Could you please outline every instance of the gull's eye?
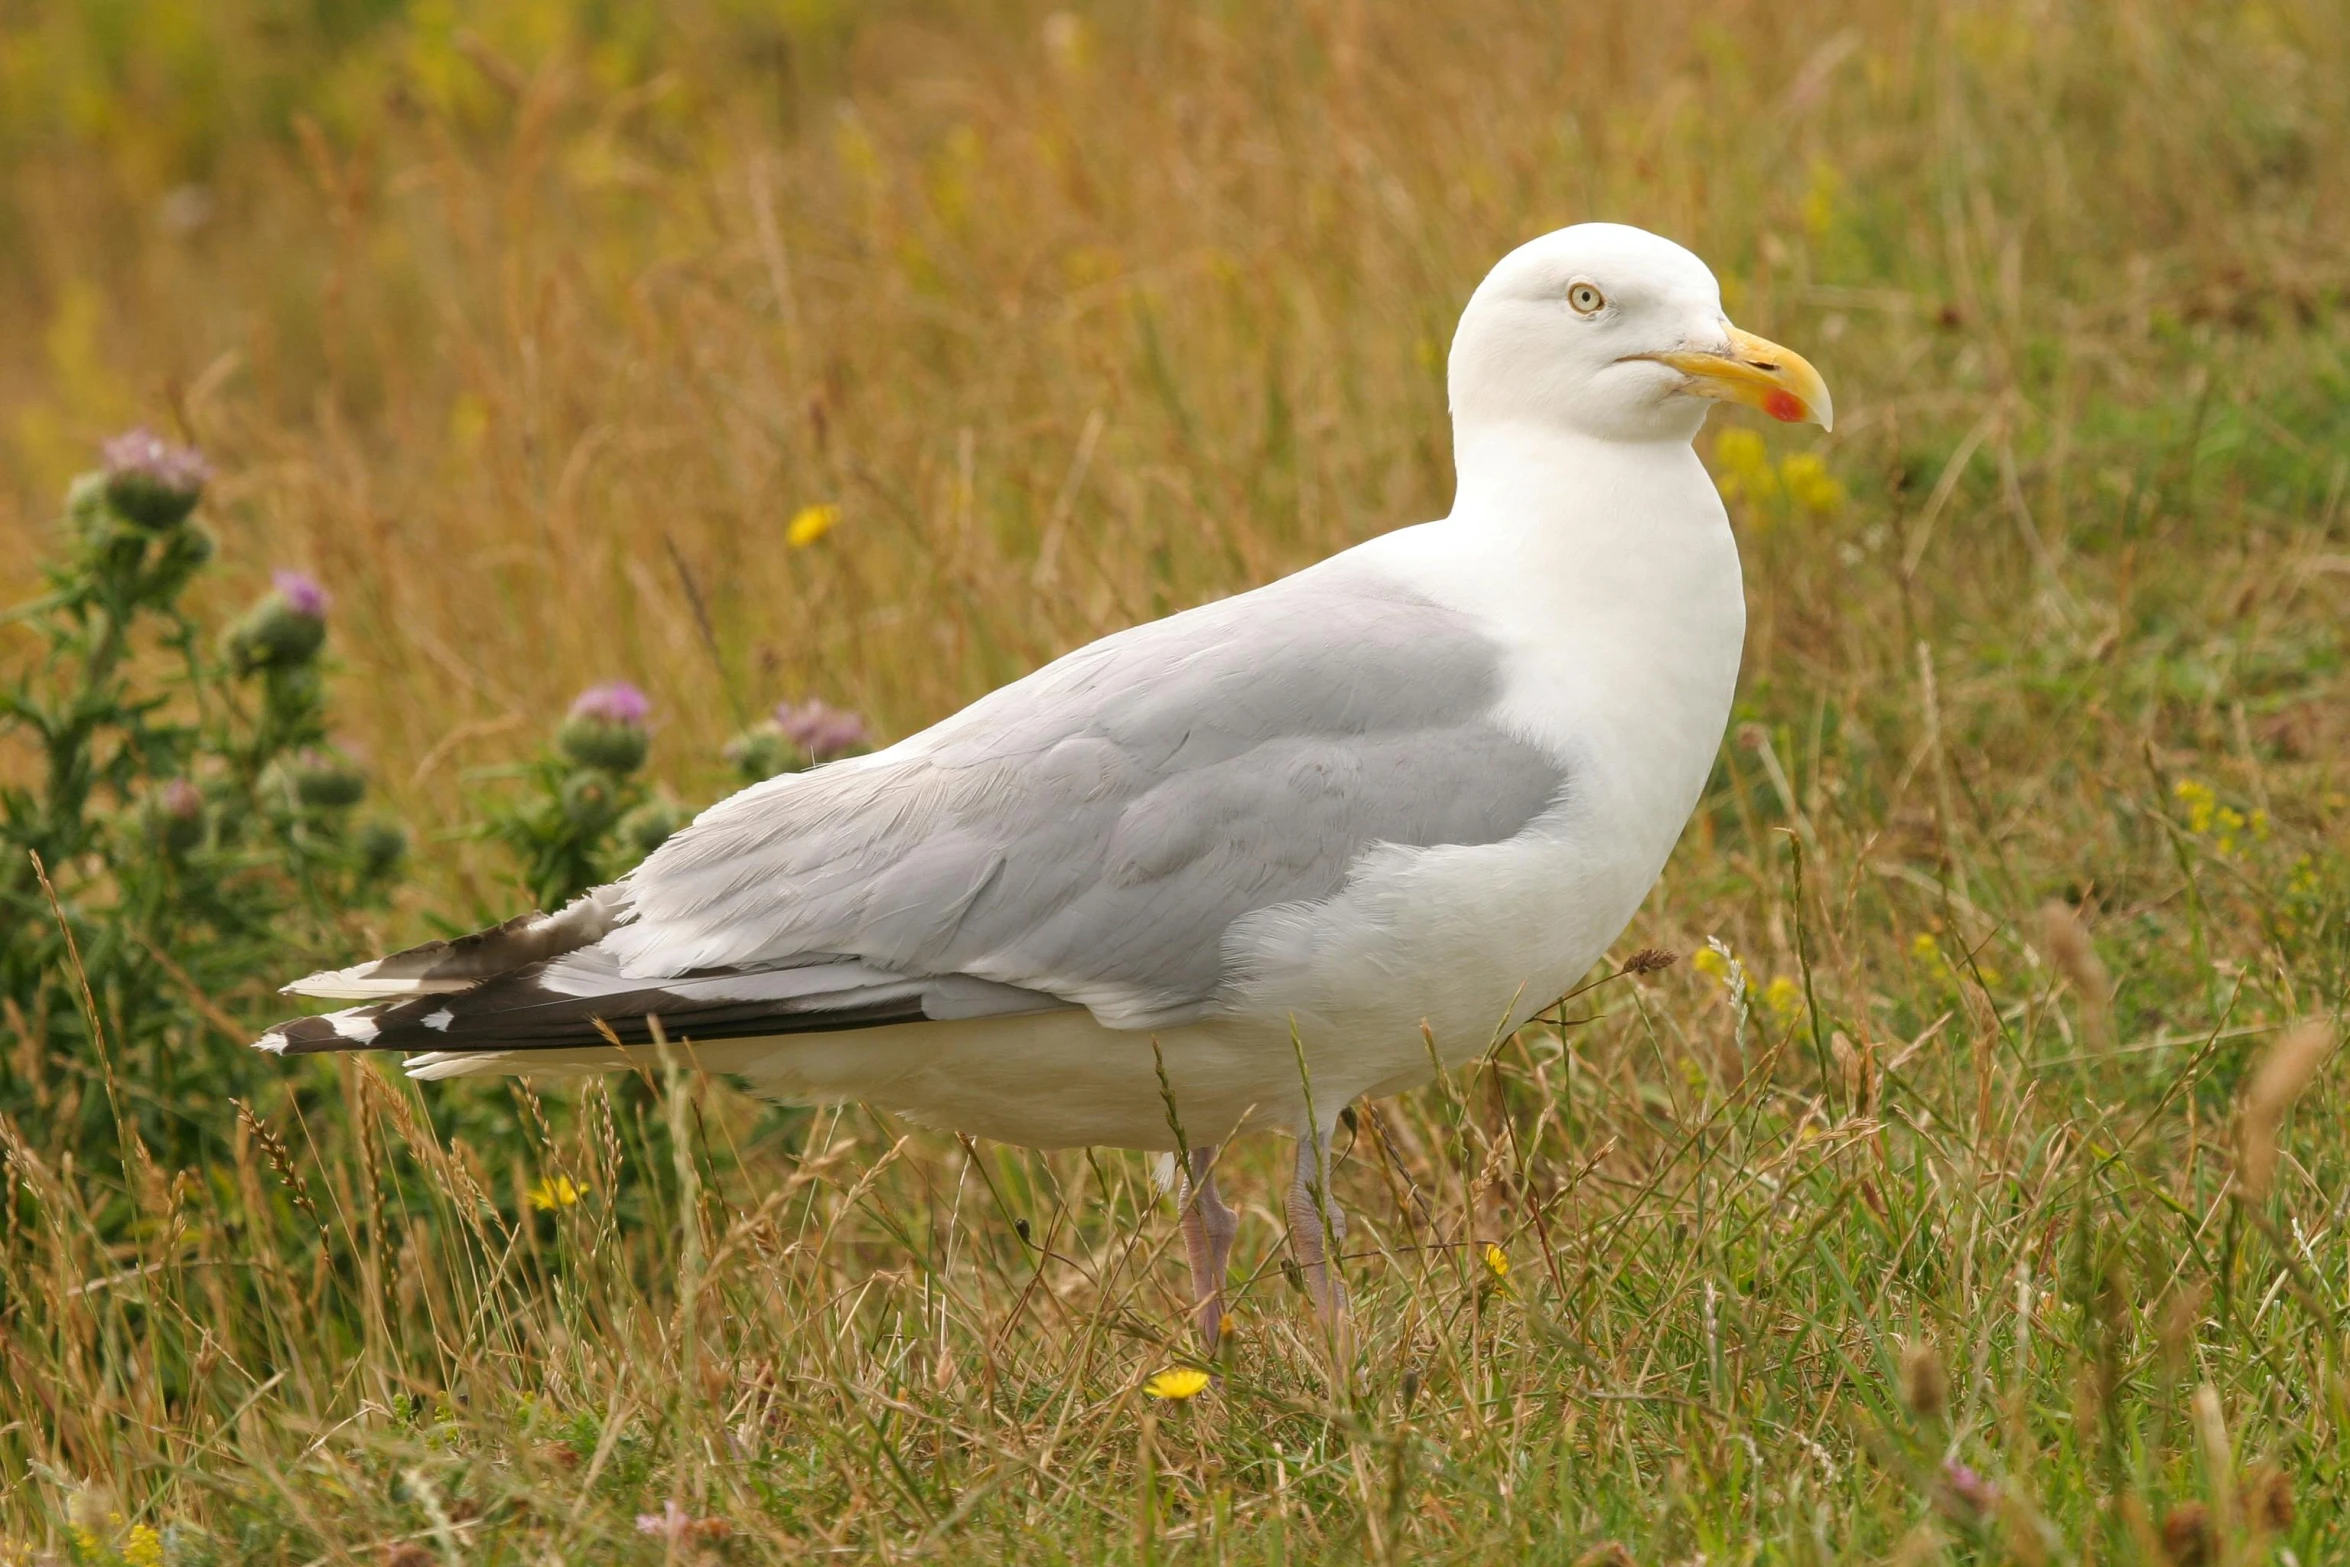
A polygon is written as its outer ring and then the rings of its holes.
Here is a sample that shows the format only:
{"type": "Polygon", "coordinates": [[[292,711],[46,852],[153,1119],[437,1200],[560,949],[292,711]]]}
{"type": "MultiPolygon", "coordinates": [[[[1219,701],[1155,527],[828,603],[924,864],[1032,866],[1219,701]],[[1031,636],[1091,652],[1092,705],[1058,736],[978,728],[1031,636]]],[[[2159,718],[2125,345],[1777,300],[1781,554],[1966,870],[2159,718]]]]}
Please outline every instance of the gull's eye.
{"type": "Polygon", "coordinates": [[[1596,314],[1606,306],[1605,297],[1597,287],[1587,282],[1579,282],[1572,285],[1567,292],[1568,303],[1577,313],[1587,316],[1596,314]]]}

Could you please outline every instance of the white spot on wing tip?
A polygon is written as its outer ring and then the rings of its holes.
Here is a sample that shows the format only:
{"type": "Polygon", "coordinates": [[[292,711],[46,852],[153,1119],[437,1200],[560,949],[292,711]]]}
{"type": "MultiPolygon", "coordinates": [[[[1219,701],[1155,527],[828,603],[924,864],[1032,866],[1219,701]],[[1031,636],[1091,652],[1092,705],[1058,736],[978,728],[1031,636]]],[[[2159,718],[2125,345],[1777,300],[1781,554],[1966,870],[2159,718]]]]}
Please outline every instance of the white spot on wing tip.
{"type": "Polygon", "coordinates": [[[282,1056],[286,1046],[286,1040],[281,1034],[269,1033],[254,1041],[253,1048],[269,1054],[282,1056]]]}
{"type": "Polygon", "coordinates": [[[448,1032],[455,1016],[451,1008],[445,1006],[419,1020],[424,1026],[444,1033],[448,1032]]]}
{"type": "Polygon", "coordinates": [[[330,1014],[326,1018],[338,1036],[362,1044],[372,1041],[379,1032],[378,1026],[372,1019],[361,1016],[355,1010],[330,1014]]]}

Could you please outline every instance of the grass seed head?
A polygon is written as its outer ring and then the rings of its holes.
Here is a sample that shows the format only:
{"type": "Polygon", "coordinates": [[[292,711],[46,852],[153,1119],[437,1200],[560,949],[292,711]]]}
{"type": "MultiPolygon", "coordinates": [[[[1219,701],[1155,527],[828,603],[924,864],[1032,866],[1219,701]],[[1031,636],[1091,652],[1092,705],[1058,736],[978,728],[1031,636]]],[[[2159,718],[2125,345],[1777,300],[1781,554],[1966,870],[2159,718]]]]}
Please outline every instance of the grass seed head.
{"type": "Polygon", "coordinates": [[[2241,1515],[2254,1527],[2274,1534],[2290,1530],[2296,1516],[2292,1483],[2289,1475],[2276,1465],[2262,1464],[2246,1472],[2239,1487],[2241,1515]]]}
{"type": "Polygon", "coordinates": [[[2284,1117],[2332,1052],[2334,1041],[2330,1026],[2312,1021],[2285,1032],[2266,1053],[2244,1089],[2240,1103],[2239,1190],[2247,1200],[2263,1201],[2272,1189],[2277,1155],[2277,1135],[2284,1117]]]}
{"type": "Polygon", "coordinates": [[[1922,1419],[1939,1420],[1948,1408],[1949,1388],[1947,1374],[1938,1355],[1930,1344],[1920,1340],[1904,1344],[1901,1357],[1901,1389],[1904,1402],[1911,1411],[1922,1419]]]}
{"type": "Polygon", "coordinates": [[[2077,911],[2065,902],[2052,900],[2041,907],[2042,940],[2052,962],[2077,995],[2091,1046],[2102,1048],[2110,1046],[2112,983],[2110,975],[2096,951],[2087,928],[2077,911]]]}
{"type": "Polygon", "coordinates": [[[2215,1531],[2209,1509],[2201,1502],[2187,1501],[2173,1507],[2165,1517],[2161,1532],[2162,1549],[2171,1567],[2209,1567],[2217,1560],[2215,1531]]]}

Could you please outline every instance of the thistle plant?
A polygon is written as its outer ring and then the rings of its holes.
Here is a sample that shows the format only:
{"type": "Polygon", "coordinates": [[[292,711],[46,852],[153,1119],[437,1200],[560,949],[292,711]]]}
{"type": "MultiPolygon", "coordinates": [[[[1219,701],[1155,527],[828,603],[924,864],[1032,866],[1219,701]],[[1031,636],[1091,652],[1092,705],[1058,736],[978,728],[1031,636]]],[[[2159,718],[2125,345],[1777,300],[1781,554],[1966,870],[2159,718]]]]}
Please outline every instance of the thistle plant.
{"type": "Polygon", "coordinates": [[[833,708],[816,698],[802,703],[780,702],[767,720],[745,730],[726,745],[724,755],[746,782],[755,782],[867,750],[867,731],[863,719],[854,712],[833,708]]]}
{"type": "MultiPolygon", "coordinates": [[[[478,776],[520,778],[526,784],[520,795],[490,810],[482,830],[509,850],[539,907],[550,910],[632,868],[690,820],[694,811],[664,790],[648,788],[640,778],[650,751],[650,701],[641,689],[624,681],[591,686],[576,698],[539,757],[517,767],[491,770],[478,776]]],[[[744,782],[756,782],[866,750],[867,728],[860,715],[814,700],[780,703],[766,720],[745,730],[727,744],[722,754],[744,782]]]]}
{"type": "Polygon", "coordinates": [[[181,602],[187,587],[217,554],[216,538],[195,516],[212,472],[200,453],[138,429],[105,444],[102,467],[72,483],[44,594],[0,618],[29,632],[30,658],[0,674],[0,737],[38,758],[27,783],[0,786],[0,993],[28,1069],[0,1080],[0,1110],[37,1110],[82,1124],[76,1141],[111,1150],[129,1132],[152,1150],[188,1156],[208,1119],[194,1110],[243,1087],[250,1054],[219,1020],[253,993],[248,976],[282,966],[288,945],[320,947],[343,910],[380,897],[404,856],[405,836],[390,822],[356,820],[367,780],[329,737],[321,665],[330,604],[315,580],[287,571],[224,639],[209,638],[181,602]],[[139,1093],[89,1095],[83,1085],[135,1073],[139,1093]]]}
{"type": "Polygon", "coordinates": [[[504,844],[518,859],[524,880],[542,909],[554,909],[625,868],[632,846],[650,836],[651,841],[635,858],[666,837],[674,823],[652,835],[661,815],[662,797],[649,795],[639,776],[649,753],[651,704],[642,689],[624,681],[590,686],[576,698],[541,756],[506,773],[527,780],[522,797],[493,811],[486,824],[488,834],[504,844]]]}

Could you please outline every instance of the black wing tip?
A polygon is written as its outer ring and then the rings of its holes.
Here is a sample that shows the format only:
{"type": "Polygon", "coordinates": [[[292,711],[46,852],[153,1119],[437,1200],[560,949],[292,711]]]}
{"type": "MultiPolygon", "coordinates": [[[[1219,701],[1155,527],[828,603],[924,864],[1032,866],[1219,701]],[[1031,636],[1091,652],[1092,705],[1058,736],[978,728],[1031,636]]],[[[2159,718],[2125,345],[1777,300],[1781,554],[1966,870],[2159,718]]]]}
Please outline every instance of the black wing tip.
{"type": "Polygon", "coordinates": [[[365,1007],[329,1014],[299,1017],[270,1026],[255,1043],[257,1048],[276,1055],[287,1056],[384,1048],[377,1040],[373,1018],[382,1008],[365,1007]]]}

